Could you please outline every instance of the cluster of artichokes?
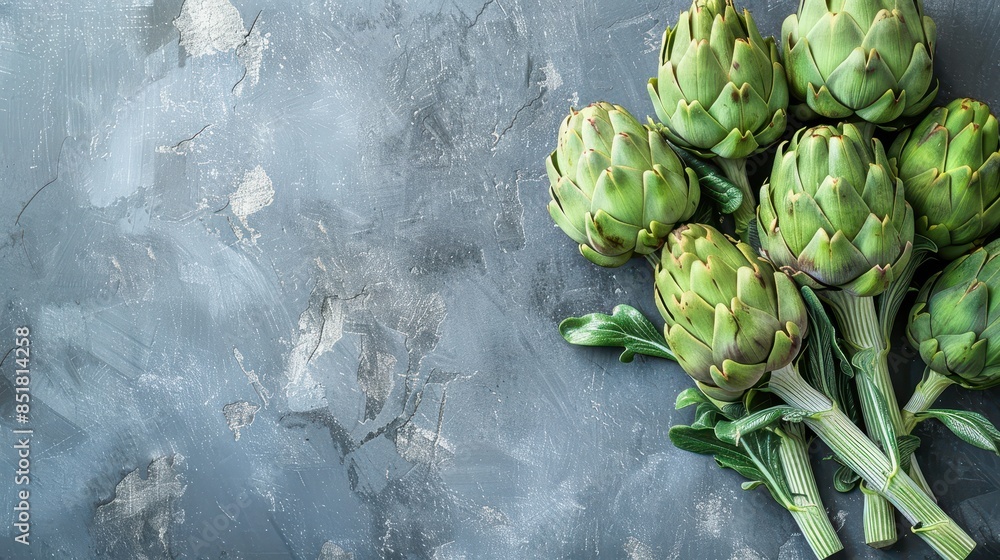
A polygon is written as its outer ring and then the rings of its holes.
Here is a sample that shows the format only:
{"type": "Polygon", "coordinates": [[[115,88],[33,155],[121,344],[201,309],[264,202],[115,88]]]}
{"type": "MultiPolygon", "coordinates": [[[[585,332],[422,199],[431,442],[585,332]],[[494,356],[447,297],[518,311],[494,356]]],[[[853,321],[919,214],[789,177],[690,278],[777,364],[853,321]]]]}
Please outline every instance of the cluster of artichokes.
{"type": "MultiPolygon", "coordinates": [[[[620,337],[598,338],[593,324],[570,340],[580,344],[625,346],[647,354],[673,357],[694,381],[700,396],[684,392],[678,404],[700,403],[696,423],[671,438],[683,448],[744,453],[757,470],[742,469],[716,454],[717,461],[752,479],[773,466],[759,460],[761,444],[781,448],[782,471],[760,476],[774,498],[791,512],[819,559],[842,548],[826,516],[812,472],[792,424],[802,422],[833,449],[847,474],[864,485],[866,543],[882,548],[896,541],[894,506],[917,528],[916,532],[943,558],[965,558],[976,544],[934,502],[912,453],[919,441],[910,433],[918,421],[931,418],[963,425],[965,440],[1000,451],[1000,432],[976,412],[933,410],[933,402],[948,385],[980,390],[1000,383],[1000,243],[985,244],[1000,222],[1000,129],[987,104],[965,97],[932,109],[939,88],[933,72],[936,28],[918,0],[803,0],[782,26],[779,41],[762,35],[750,13],[728,0],[695,0],[664,33],[657,72],[647,85],[657,122],[642,123],[620,106],[602,102],[569,112],[560,126],[556,147],[546,160],[550,189],[549,214],[589,261],[604,267],[619,267],[642,255],[654,268],[654,300],[665,324],[661,339],[631,348],[643,335],[637,321],[615,325],[620,337]],[[944,268],[924,284],[908,318],[907,336],[927,365],[927,372],[906,407],[898,407],[887,362],[889,332],[917,268],[930,261],[944,268]],[[782,137],[767,181],[752,187],[744,165],[748,157],[764,158],[782,137]],[[743,196],[731,223],[720,213],[719,184],[735,185],[743,196]],[[802,113],[834,121],[788,132],[791,102],[802,113]],[[857,400],[864,418],[848,415],[857,400]],[[980,426],[977,438],[968,433],[970,423],[980,426]],[[888,150],[879,138],[895,137],[888,150]]],[[[617,319],[600,315],[601,326],[617,319]]]]}

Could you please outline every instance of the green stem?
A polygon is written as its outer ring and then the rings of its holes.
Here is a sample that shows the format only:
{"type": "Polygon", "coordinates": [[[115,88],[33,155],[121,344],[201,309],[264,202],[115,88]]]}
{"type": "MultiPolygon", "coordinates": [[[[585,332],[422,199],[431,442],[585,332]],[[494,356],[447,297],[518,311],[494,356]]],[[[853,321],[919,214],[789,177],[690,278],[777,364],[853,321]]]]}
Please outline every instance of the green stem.
{"type": "Polygon", "coordinates": [[[736,226],[736,232],[742,241],[746,241],[747,231],[751,220],[755,218],[757,202],[755,194],[751,188],[746,171],[746,158],[731,159],[727,158],[718,158],[716,162],[727,178],[739,188],[743,196],[741,204],[733,214],[736,226]]]}
{"type": "Polygon", "coordinates": [[[645,255],[645,258],[654,270],[659,266],[660,262],[660,256],[655,252],[653,253],[645,255]]]}
{"type": "MultiPolygon", "coordinates": [[[[901,412],[902,426],[902,434],[910,434],[919,421],[914,415],[930,408],[943,391],[954,383],[946,377],[932,371],[927,368],[921,381],[915,389],[910,400],[901,412]]],[[[918,465],[911,455],[911,464],[910,475],[924,490],[927,494],[933,497],[933,493],[929,484],[918,465]]]]}
{"type": "Polygon", "coordinates": [[[891,503],[886,499],[877,493],[869,492],[864,492],[863,513],[863,525],[866,544],[873,548],[883,548],[893,545],[898,539],[894,510],[891,503]]]}
{"type": "Polygon", "coordinates": [[[874,548],[882,548],[890,546],[899,539],[895,527],[895,520],[894,509],[889,501],[876,492],[867,488],[863,482],[860,486],[864,499],[863,516],[863,527],[866,540],[866,544],[874,548]]]}
{"type": "Polygon", "coordinates": [[[827,558],[844,548],[832,525],[822,502],[809,458],[804,428],[800,424],[782,423],[779,433],[781,440],[779,451],[784,473],[795,504],[789,511],[818,559],[827,558]]]}
{"type": "MultiPolygon", "coordinates": [[[[885,340],[890,340],[891,334],[901,306],[911,286],[916,270],[934,254],[927,243],[922,242],[918,239],[915,243],[911,257],[907,263],[898,273],[896,278],[882,294],[878,296],[878,309],[879,319],[885,340]]],[[[911,453],[910,462],[910,475],[927,494],[934,498],[931,488],[915,458],[911,453]]],[[[909,434],[912,429],[906,429],[905,425],[907,413],[903,411],[901,416],[903,424],[901,433],[909,434]]]]}
{"type": "Polygon", "coordinates": [[[813,414],[803,421],[831,448],[844,463],[864,479],[868,487],[886,498],[913,524],[913,532],[926,541],[942,558],[959,560],[967,557],[975,547],[975,542],[924,493],[906,473],[900,471],[829,398],[813,389],[791,365],[772,371],[768,386],[775,394],[789,404],[813,414]]]}
{"type": "Polygon", "coordinates": [[[950,379],[928,368],[927,368],[922,379],[915,389],[913,394],[902,412],[902,425],[903,433],[910,434],[918,422],[916,415],[929,409],[946,388],[955,383],[950,379]]]}
{"type": "MultiPolygon", "coordinates": [[[[828,291],[823,294],[831,306],[849,350],[855,352],[865,349],[874,350],[876,355],[867,373],[873,383],[857,383],[863,416],[869,433],[884,450],[893,443],[881,439],[884,432],[875,426],[891,426],[894,433],[899,434],[901,427],[899,408],[888,372],[887,358],[888,348],[879,323],[872,297],[859,297],[840,291],[828,291]],[[884,399],[887,406],[883,409],[877,406],[878,392],[884,399]],[[882,415],[887,408],[888,414],[882,415]]],[[[897,539],[896,526],[891,506],[876,494],[866,493],[864,503],[865,538],[870,547],[881,548],[893,544],[897,539]]]]}
{"type": "Polygon", "coordinates": [[[900,270],[896,278],[878,298],[878,316],[885,341],[890,339],[895,320],[904,299],[911,285],[914,274],[920,265],[924,263],[931,254],[927,249],[920,249],[914,248],[910,258],[906,265],[900,270]]]}

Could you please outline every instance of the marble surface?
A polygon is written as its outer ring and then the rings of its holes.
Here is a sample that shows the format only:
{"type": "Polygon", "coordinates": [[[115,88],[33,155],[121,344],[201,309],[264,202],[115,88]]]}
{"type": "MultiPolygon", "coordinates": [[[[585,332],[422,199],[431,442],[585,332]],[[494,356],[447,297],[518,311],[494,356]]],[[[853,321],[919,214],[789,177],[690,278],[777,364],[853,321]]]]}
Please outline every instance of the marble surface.
{"type": "MultiPolygon", "coordinates": [[[[543,161],[567,108],[602,99],[621,103],[640,115],[652,112],[644,82],[654,73],[661,32],[686,3],[680,1],[458,0],[269,2],[260,0],[25,1],[0,3],[0,116],[3,120],[0,268],[3,272],[1,348],[12,347],[15,327],[31,327],[30,421],[16,423],[13,354],[6,356],[0,381],[0,510],[13,521],[17,503],[15,429],[31,428],[30,548],[14,542],[17,531],[8,521],[0,549],[2,558],[473,559],[541,558],[716,559],[809,559],[809,550],[790,517],[761,491],[743,492],[737,474],[670,446],[666,431],[689,416],[673,410],[673,398],[689,381],[675,364],[649,359],[621,365],[616,352],[570,347],[555,329],[561,319],[630,302],[654,318],[649,270],[640,262],[610,272],[588,264],[549,220],[543,161]]],[[[943,505],[978,541],[980,559],[1000,556],[1000,460],[928,426],[921,457],[943,505]]],[[[925,0],[939,27],[938,70],[942,100],[968,94],[1000,107],[996,3],[925,0]]],[[[861,496],[830,491],[824,498],[852,558],[925,558],[931,551],[911,534],[886,553],[861,544],[861,496]]],[[[746,0],[765,33],[776,33],[795,1],[746,0]]],[[[1000,419],[996,393],[953,393],[944,402],[1000,419]]],[[[917,375],[904,348],[894,360],[903,393],[917,375]]]]}

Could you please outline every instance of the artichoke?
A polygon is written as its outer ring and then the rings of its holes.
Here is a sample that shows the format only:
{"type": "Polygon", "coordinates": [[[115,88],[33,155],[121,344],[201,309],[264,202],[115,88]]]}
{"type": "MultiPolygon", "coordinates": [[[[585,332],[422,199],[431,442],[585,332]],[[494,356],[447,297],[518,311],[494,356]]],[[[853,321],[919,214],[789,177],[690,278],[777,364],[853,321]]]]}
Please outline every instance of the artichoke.
{"type": "Polygon", "coordinates": [[[676,26],[666,30],[663,36],[658,76],[649,80],[648,89],[657,117],[668,128],[667,136],[674,143],[708,157],[715,155],[732,159],[744,158],[767,147],[778,139],[785,131],[788,94],[786,79],[773,38],[763,39],[748,11],[738,14],[731,0],[695,0],[688,11],[682,13],[676,26]]]}
{"type": "Polygon", "coordinates": [[[643,126],[622,107],[603,102],[593,104],[579,111],[573,110],[561,123],[557,148],[546,160],[550,189],[549,213],[560,228],[580,245],[580,251],[586,258],[599,265],[609,267],[622,265],[634,254],[646,255],[655,252],[676,223],[686,220],[694,213],[700,198],[699,181],[694,171],[684,166],[659,133],[643,126]]]}
{"type": "Polygon", "coordinates": [[[900,179],[904,180],[906,198],[914,210],[916,232],[933,240],[943,258],[951,260],[966,252],[1000,225],[1000,162],[998,122],[986,104],[972,99],[962,98],[933,110],[917,127],[903,131],[890,149],[889,156],[895,157],[900,179]]]}
{"type": "Polygon", "coordinates": [[[855,125],[844,124],[839,127],[825,125],[798,131],[789,142],[779,147],[769,182],[762,187],[758,218],[762,250],[773,263],[793,276],[798,282],[816,289],[838,288],[848,294],[860,297],[877,295],[885,289],[910,258],[914,235],[913,211],[905,201],[903,183],[895,176],[879,140],[866,141],[855,125]]]}
{"type": "Polygon", "coordinates": [[[1000,384],[1000,257],[1000,241],[995,241],[955,260],[942,271],[931,277],[921,289],[910,315],[907,331],[907,336],[931,370],[966,388],[985,389],[1000,384]]]}
{"type": "Polygon", "coordinates": [[[922,0],[801,0],[799,10],[784,21],[782,28],[783,51],[790,88],[794,96],[804,101],[816,113],[829,118],[845,118],[854,115],[872,123],[884,124],[901,117],[916,116],[930,106],[938,90],[938,83],[933,77],[933,60],[937,29],[932,19],[923,15],[922,0]]]}
{"type": "Polygon", "coordinates": [[[684,370],[695,379],[700,389],[712,399],[729,402],[738,400],[744,391],[757,385],[766,373],[788,365],[798,353],[807,324],[807,310],[794,282],[755,254],[748,244],[732,242],[716,229],[706,225],[691,224],[680,226],[669,236],[655,273],[655,290],[656,304],[665,321],[665,338],[684,370]]]}

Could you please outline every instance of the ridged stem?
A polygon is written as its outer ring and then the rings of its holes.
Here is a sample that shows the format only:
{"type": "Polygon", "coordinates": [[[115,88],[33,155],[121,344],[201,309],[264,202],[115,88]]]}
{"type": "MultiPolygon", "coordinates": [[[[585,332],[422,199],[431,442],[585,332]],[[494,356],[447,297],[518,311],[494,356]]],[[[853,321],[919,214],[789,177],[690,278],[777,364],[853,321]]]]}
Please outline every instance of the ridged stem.
{"type": "Polygon", "coordinates": [[[809,458],[805,432],[801,424],[781,423],[781,443],[779,450],[784,473],[795,504],[789,511],[799,527],[817,558],[823,560],[844,548],[823,505],[809,458]]]}
{"type": "Polygon", "coordinates": [[[879,297],[878,313],[879,321],[886,341],[890,339],[891,333],[900,308],[911,285],[915,272],[927,259],[931,254],[928,250],[915,248],[908,262],[899,272],[897,277],[879,297]]]}
{"type": "MultiPolygon", "coordinates": [[[[878,296],[878,314],[885,340],[889,340],[901,306],[911,286],[916,271],[933,253],[923,244],[917,242],[907,264],[900,270],[896,278],[882,294],[878,296]]],[[[914,455],[910,456],[910,476],[934,499],[933,493],[916,460],[914,455]]],[[[902,418],[905,423],[906,413],[902,411],[902,418]]],[[[904,428],[903,433],[910,433],[904,428]]]]}
{"type": "Polygon", "coordinates": [[[887,499],[913,524],[913,532],[927,542],[942,558],[959,560],[967,557],[977,544],[923,492],[906,473],[900,471],[829,398],[814,389],[790,365],[771,372],[768,388],[787,403],[811,413],[804,421],[837,455],[845,464],[865,480],[869,489],[876,491],[887,499]]]}
{"type": "Polygon", "coordinates": [[[908,474],[927,495],[936,502],[937,498],[934,495],[929,482],[928,482],[916,460],[915,454],[911,454],[910,459],[910,469],[908,474]]]}
{"type": "Polygon", "coordinates": [[[912,396],[902,411],[902,425],[903,433],[909,434],[919,422],[915,415],[929,409],[946,388],[955,383],[950,379],[928,368],[927,368],[922,379],[916,387],[912,396]]]}
{"type": "MultiPolygon", "coordinates": [[[[901,429],[900,413],[888,371],[887,358],[888,350],[878,319],[872,297],[859,297],[840,291],[828,291],[823,294],[830,304],[839,325],[841,333],[847,343],[849,353],[867,349],[875,350],[876,357],[866,373],[874,383],[857,383],[862,411],[869,435],[885,450],[890,443],[881,439],[882,432],[876,426],[891,426],[894,433],[899,434],[901,429]],[[884,399],[888,413],[883,416],[883,409],[876,405],[879,392],[884,399]]],[[[877,494],[865,493],[863,516],[866,542],[870,547],[881,548],[893,544],[897,539],[896,524],[891,506],[877,494]]]]}
{"type": "Polygon", "coordinates": [[[743,196],[741,204],[733,214],[736,227],[736,232],[740,240],[747,241],[747,232],[750,221],[755,218],[757,202],[756,196],[751,188],[746,170],[746,158],[717,158],[716,162],[727,178],[739,188],[743,196]]]}

